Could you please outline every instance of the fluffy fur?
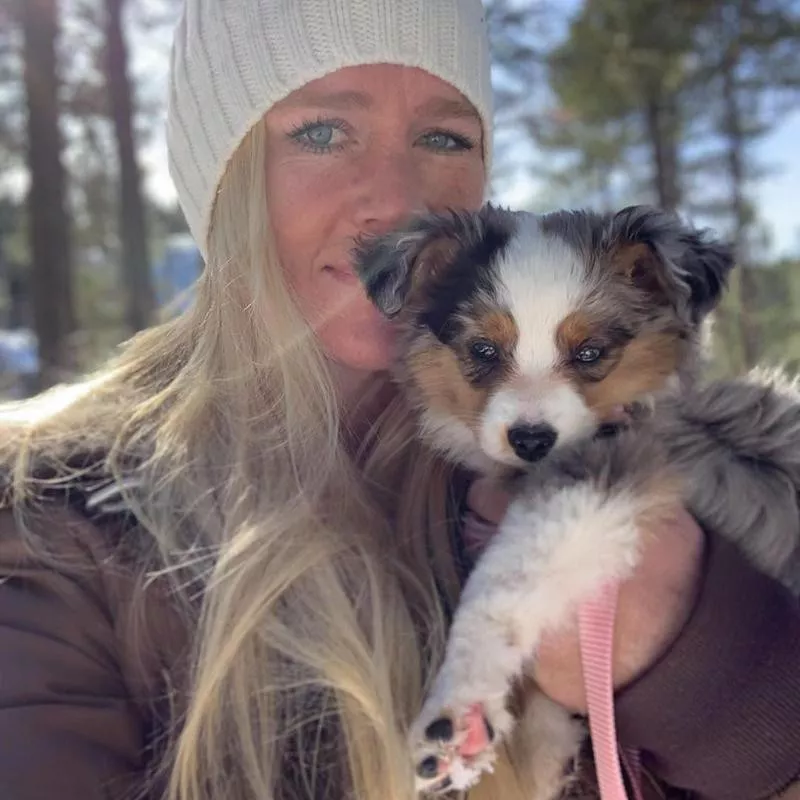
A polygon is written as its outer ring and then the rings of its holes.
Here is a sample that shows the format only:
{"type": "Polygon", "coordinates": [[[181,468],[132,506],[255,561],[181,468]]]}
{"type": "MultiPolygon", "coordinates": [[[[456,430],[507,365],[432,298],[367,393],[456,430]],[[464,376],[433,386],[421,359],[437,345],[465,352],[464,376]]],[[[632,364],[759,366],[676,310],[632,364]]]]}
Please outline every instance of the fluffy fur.
{"type": "MultiPolygon", "coordinates": [[[[487,207],[476,214],[425,215],[401,231],[361,244],[358,269],[372,300],[399,325],[401,345],[396,377],[418,409],[423,438],[456,462],[510,482],[516,496],[498,532],[468,579],[452,627],[444,662],[411,733],[420,790],[434,793],[471,786],[493,763],[496,748],[518,725],[509,700],[544,632],[571,620],[579,604],[611,580],[625,579],[636,566],[644,534],[682,502],[702,523],[731,538],[763,569],[800,591],[800,404],[794,386],[762,375],[702,386],[697,377],[704,319],[717,305],[734,262],[730,249],[672,215],[649,207],[632,207],[610,215],[566,211],[542,216],[487,207]],[[474,751],[470,716],[477,707],[485,720],[486,745],[474,751]]],[[[565,769],[575,756],[583,733],[565,712],[534,693],[523,714],[525,728],[516,735],[534,755],[532,796],[549,799],[563,788],[565,769]]]]}

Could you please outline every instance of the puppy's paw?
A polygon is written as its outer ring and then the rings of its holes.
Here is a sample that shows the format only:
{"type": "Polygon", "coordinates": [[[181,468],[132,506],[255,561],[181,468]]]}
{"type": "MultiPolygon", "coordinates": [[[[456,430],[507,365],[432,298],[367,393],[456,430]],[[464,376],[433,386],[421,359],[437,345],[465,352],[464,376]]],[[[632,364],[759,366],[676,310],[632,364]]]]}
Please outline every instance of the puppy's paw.
{"type": "MultiPolygon", "coordinates": [[[[438,794],[452,790],[465,790],[477,783],[482,773],[492,770],[496,755],[495,747],[511,727],[512,719],[502,703],[486,704],[476,702],[459,713],[443,710],[439,712],[423,711],[422,719],[427,719],[432,712],[434,719],[423,727],[421,732],[413,733],[411,742],[415,768],[417,790],[427,794],[438,794]]],[[[418,723],[413,730],[418,731],[422,722],[418,723]]]]}

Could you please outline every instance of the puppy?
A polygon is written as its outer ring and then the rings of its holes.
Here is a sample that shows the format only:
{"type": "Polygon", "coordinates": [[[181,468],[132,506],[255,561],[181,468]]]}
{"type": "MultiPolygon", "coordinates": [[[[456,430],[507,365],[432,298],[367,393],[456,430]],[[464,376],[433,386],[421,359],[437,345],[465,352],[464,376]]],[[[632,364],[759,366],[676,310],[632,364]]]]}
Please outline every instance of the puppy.
{"type": "MultiPolygon", "coordinates": [[[[422,438],[446,457],[478,473],[492,475],[512,487],[515,497],[502,524],[468,579],[451,629],[445,659],[410,736],[419,790],[433,794],[472,786],[484,770],[491,770],[498,744],[510,736],[516,721],[509,710],[511,695],[545,632],[571,622],[579,605],[608,582],[623,580],[635,569],[644,536],[680,505],[688,506],[701,522],[736,540],[759,566],[794,586],[798,578],[800,459],[800,404],[794,388],[759,378],[701,386],[699,380],[704,322],[721,298],[734,261],[731,249],[669,213],[647,207],[629,207],[615,214],[563,211],[541,216],[487,206],[479,212],[421,216],[404,229],[359,244],[356,266],[371,300],[398,325],[400,345],[395,377],[418,411],[422,438]]],[[[531,743],[536,798],[556,795],[584,734],[564,711],[540,696],[533,698],[526,736],[531,743]]]]}

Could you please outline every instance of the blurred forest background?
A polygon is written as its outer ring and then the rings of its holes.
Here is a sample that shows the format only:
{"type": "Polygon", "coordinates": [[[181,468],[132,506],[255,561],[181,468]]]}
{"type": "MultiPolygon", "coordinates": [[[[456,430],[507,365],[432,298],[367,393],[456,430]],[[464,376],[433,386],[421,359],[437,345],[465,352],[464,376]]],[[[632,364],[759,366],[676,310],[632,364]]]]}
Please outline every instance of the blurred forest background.
{"type": "MultiPolygon", "coordinates": [[[[721,373],[737,373],[761,361],[800,369],[800,29],[800,0],[486,0],[494,48],[498,130],[493,192],[498,201],[539,210],[568,205],[612,209],[635,202],[651,202],[681,211],[698,224],[711,225],[737,244],[741,266],[715,326],[715,368],[721,373]]],[[[187,300],[201,263],[189,237],[166,172],[163,136],[166,73],[171,33],[181,0],[0,0],[0,394],[22,396],[98,364],[122,340],[187,300]]]]}

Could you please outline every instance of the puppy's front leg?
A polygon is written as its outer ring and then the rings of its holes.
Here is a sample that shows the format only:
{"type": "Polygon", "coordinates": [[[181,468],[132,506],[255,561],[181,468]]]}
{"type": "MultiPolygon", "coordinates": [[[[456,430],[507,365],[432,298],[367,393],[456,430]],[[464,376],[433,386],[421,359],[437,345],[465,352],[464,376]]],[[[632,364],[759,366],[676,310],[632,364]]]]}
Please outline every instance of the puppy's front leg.
{"type": "Polygon", "coordinates": [[[572,620],[579,604],[597,592],[605,583],[626,578],[636,565],[640,547],[640,530],[650,527],[650,517],[665,506],[662,493],[601,489],[592,481],[573,484],[547,496],[524,494],[511,506],[501,528],[468,580],[452,627],[444,662],[413,730],[411,744],[420,791],[435,792],[443,788],[465,789],[476,782],[483,770],[491,770],[497,742],[510,732],[514,721],[506,706],[513,681],[522,673],[525,662],[534,656],[543,634],[572,620]]]}

